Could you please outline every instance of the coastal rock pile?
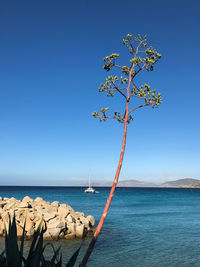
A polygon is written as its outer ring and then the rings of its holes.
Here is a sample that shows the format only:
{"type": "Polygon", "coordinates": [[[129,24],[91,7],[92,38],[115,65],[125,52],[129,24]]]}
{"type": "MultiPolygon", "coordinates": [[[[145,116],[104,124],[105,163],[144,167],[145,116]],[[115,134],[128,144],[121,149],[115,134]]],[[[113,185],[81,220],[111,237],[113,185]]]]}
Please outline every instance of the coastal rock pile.
{"type": "Polygon", "coordinates": [[[83,238],[87,233],[91,231],[95,223],[94,217],[90,215],[86,217],[83,212],[75,212],[72,207],[66,204],[60,204],[57,200],[51,203],[43,200],[42,198],[38,197],[35,200],[27,196],[21,201],[14,198],[0,198],[0,236],[4,236],[4,224],[8,230],[9,214],[12,219],[14,212],[16,217],[17,235],[19,239],[22,236],[24,223],[26,219],[25,231],[27,239],[31,238],[41,222],[42,222],[42,227],[46,230],[44,234],[44,240],[57,240],[61,238],[71,239],[76,237],[83,238]]]}

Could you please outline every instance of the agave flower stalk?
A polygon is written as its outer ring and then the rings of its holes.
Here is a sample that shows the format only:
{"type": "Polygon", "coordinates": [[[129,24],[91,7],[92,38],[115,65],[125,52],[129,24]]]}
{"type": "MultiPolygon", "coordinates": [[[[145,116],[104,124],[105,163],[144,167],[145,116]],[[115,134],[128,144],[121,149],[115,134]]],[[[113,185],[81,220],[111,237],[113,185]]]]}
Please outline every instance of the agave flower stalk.
{"type": "Polygon", "coordinates": [[[133,114],[135,110],[148,106],[156,109],[162,101],[161,94],[156,92],[156,90],[150,90],[150,85],[146,84],[137,86],[134,78],[143,70],[152,71],[154,70],[154,65],[162,56],[151,46],[147,47],[147,41],[146,36],[137,35],[134,39],[132,35],[128,34],[124,40],[123,38],[123,44],[128,48],[131,58],[128,66],[121,66],[115,63],[119,55],[114,53],[104,58],[105,65],[102,67],[109,72],[115,68],[120,72],[120,77],[111,75],[106,78],[106,82],[100,85],[99,92],[105,92],[108,97],[113,96],[117,93],[121,95],[123,100],[122,103],[122,109],[124,106],[124,112],[122,116],[120,111],[115,111],[113,115],[107,115],[108,108],[102,108],[100,112],[95,111],[92,115],[101,121],[105,121],[108,119],[115,119],[119,122],[124,123],[124,127],[122,145],[120,156],[113,184],[103,212],[93,237],[80,265],[81,267],[86,266],[88,260],[93,250],[105,220],[117,185],[123,161],[126,143],[127,131],[127,126],[133,119],[133,114]],[[138,101],[132,101],[137,98],[137,99],[143,101],[137,105],[138,101]]]}

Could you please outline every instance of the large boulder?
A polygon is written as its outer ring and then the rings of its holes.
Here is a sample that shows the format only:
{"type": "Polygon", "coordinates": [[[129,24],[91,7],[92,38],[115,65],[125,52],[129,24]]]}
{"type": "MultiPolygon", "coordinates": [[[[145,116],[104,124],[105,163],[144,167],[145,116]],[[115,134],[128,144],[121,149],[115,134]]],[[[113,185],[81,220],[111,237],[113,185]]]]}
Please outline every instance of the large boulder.
{"type": "Polygon", "coordinates": [[[55,228],[55,229],[57,228],[62,229],[66,227],[65,222],[66,221],[59,219],[58,217],[56,218],[55,218],[49,221],[47,225],[48,230],[50,228],[55,228]]]}
{"type": "Polygon", "coordinates": [[[44,200],[40,197],[35,197],[37,198],[33,201],[36,202],[42,202],[44,200]]]}
{"type": "Polygon", "coordinates": [[[86,217],[83,212],[75,212],[72,207],[64,203],[60,204],[57,200],[51,203],[46,201],[39,197],[35,199],[30,198],[29,196],[25,196],[21,201],[14,198],[0,198],[0,235],[5,235],[4,230],[4,224],[8,232],[9,226],[9,217],[11,221],[15,213],[17,232],[17,237],[21,238],[23,233],[23,228],[25,224],[25,238],[30,239],[38,228],[41,223],[41,229],[45,230],[44,235],[44,239],[49,240],[56,240],[60,238],[70,239],[75,237],[82,238],[87,232],[91,231],[91,228],[95,223],[94,217],[90,215],[86,217]]]}
{"type": "Polygon", "coordinates": [[[29,202],[29,203],[33,202],[33,199],[28,196],[25,196],[22,200],[22,202],[29,202]]]}
{"type": "Polygon", "coordinates": [[[18,208],[31,208],[32,207],[30,203],[28,202],[21,202],[18,206],[18,208]]]}
{"type": "Polygon", "coordinates": [[[83,224],[79,223],[77,223],[76,226],[76,237],[81,238],[83,238],[84,234],[85,230],[84,232],[85,229],[83,224]]]}
{"type": "Polygon", "coordinates": [[[69,223],[69,224],[77,221],[75,219],[71,214],[68,214],[66,218],[67,223],[69,223]]]}
{"type": "Polygon", "coordinates": [[[25,229],[26,231],[30,231],[30,229],[34,228],[34,224],[35,225],[33,221],[28,217],[26,219],[25,229]]]}
{"type": "Polygon", "coordinates": [[[56,207],[58,208],[59,206],[59,202],[57,201],[55,201],[51,203],[51,206],[56,207]]]}
{"type": "Polygon", "coordinates": [[[91,227],[95,225],[95,220],[93,216],[89,215],[85,218],[88,220],[91,227]]]}
{"type": "Polygon", "coordinates": [[[66,217],[70,212],[69,208],[64,206],[59,206],[58,208],[58,212],[59,216],[66,217]]]}
{"type": "Polygon", "coordinates": [[[5,200],[0,200],[0,208],[2,208],[2,210],[7,203],[7,201],[5,200]]]}
{"type": "Polygon", "coordinates": [[[89,219],[88,219],[83,216],[81,216],[80,219],[79,219],[82,224],[84,224],[85,228],[89,228],[90,227],[90,223],[89,219]]]}
{"type": "Polygon", "coordinates": [[[53,240],[57,240],[59,237],[61,230],[60,228],[48,228],[48,230],[46,231],[48,231],[50,235],[53,240]]]}
{"type": "Polygon", "coordinates": [[[76,234],[76,223],[74,222],[70,223],[67,223],[67,234],[72,234],[70,233],[76,234]]]}
{"type": "Polygon", "coordinates": [[[46,222],[43,220],[36,218],[34,221],[34,229],[37,230],[40,225],[41,227],[41,229],[46,229],[47,227],[46,222]]]}
{"type": "Polygon", "coordinates": [[[43,214],[43,217],[46,222],[47,222],[56,217],[56,214],[54,213],[49,213],[47,212],[43,214]]]}

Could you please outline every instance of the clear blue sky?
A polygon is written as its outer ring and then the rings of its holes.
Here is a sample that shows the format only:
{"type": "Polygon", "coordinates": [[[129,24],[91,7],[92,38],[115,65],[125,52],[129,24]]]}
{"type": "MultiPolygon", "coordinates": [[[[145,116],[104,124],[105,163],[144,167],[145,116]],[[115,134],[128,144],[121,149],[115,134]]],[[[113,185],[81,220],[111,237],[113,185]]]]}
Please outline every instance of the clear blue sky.
{"type": "Polygon", "coordinates": [[[89,0],[67,1],[38,0],[30,1],[21,0],[17,1],[1,1],[0,6],[0,184],[17,185],[68,185],[86,182],[90,171],[94,181],[112,181],[120,154],[123,125],[109,121],[101,123],[90,114],[99,108],[115,104],[119,106],[119,98],[110,98],[98,93],[98,86],[108,74],[102,69],[103,58],[112,52],[121,53],[121,64],[126,65],[126,50],[123,46],[121,40],[127,33],[138,34],[147,34],[149,41],[163,56],[161,60],[156,66],[156,70],[145,76],[147,82],[162,92],[164,101],[158,109],[147,108],[137,112],[134,122],[129,125],[125,157],[120,179],[136,179],[148,181],[161,181],[188,177],[200,179],[200,103],[199,67],[200,21],[200,1],[146,1],[115,1],[95,1],[89,0]]]}

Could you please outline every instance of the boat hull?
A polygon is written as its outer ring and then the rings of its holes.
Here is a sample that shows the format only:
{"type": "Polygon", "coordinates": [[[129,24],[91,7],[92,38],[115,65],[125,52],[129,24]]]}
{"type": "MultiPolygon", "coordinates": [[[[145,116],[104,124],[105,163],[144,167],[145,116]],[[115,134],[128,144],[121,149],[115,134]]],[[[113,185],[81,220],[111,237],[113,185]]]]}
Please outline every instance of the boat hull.
{"type": "Polygon", "coordinates": [[[96,191],[92,188],[88,188],[84,191],[85,193],[94,194],[95,192],[96,191]]]}

